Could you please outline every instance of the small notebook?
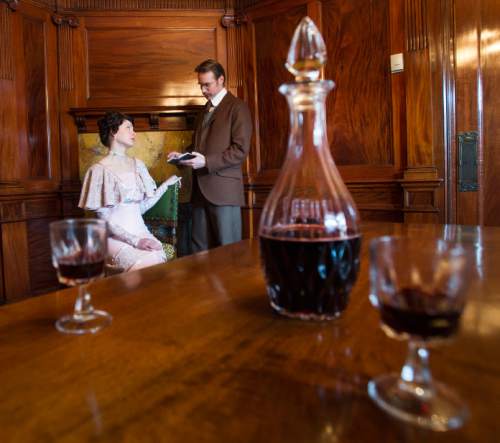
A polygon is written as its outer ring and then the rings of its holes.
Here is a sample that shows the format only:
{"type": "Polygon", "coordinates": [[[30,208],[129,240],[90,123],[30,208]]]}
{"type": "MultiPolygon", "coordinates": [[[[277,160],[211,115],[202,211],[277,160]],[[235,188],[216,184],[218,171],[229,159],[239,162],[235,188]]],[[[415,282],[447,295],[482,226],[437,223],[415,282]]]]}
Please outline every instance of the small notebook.
{"type": "Polygon", "coordinates": [[[171,159],[167,161],[167,162],[171,164],[176,165],[181,161],[184,160],[188,160],[192,159],[196,157],[194,154],[188,153],[186,153],[171,159]]]}

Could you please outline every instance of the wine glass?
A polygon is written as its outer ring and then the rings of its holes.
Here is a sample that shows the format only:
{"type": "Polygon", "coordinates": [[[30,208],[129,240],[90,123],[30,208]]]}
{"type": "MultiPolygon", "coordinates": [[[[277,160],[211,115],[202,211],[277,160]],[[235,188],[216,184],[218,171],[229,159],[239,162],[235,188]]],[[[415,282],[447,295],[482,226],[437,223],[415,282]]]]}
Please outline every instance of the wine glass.
{"type": "Polygon", "coordinates": [[[59,281],[68,286],[79,286],[78,295],[74,308],[73,314],[64,316],[57,320],[56,327],[60,332],[74,334],[95,333],[112,322],[112,316],[106,312],[94,309],[91,303],[91,296],[87,289],[89,283],[103,276],[107,249],[107,226],[105,221],[96,219],[68,219],[50,223],[50,235],[53,265],[56,269],[59,281]]]}
{"type": "Polygon", "coordinates": [[[370,301],[380,311],[382,329],[391,338],[407,339],[409,346],[408,356],[400,374],[381,375],[368,383],[368,393],[378,406],[395,417],[432,430],[443,431],[460,427],[468,416],[467,408],[461,399],[444,384],[433,381],[429,367],[429,357],[428,344],[443,341],[456,333],[466,299],[470,254],[458,243],[448,242],[441,239],[430,239],[395,237],[386,237],[375,238],[370,245],[370,301]]]}

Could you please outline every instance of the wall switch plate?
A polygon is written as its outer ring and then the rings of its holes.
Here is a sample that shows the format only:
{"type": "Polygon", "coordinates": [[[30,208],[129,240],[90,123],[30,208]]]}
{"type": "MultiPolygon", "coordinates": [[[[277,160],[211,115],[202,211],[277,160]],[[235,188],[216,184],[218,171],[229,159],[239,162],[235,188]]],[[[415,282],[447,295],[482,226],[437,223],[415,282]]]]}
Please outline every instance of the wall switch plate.
{"type": "Polygon", "coordinates": [[[390,57],[391,69],[391,73],[395,73],[404,71],[403,53],[398,53],[396,54],[392,54],[390,57]]]}

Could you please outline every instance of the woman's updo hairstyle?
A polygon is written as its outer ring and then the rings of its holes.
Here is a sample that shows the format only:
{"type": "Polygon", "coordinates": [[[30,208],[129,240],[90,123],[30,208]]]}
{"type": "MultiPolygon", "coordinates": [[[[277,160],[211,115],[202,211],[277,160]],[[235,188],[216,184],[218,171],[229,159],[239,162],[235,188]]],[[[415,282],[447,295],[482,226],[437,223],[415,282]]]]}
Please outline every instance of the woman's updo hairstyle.
{"type": "Polygon", "coordinates": [[[113,111],[108,111],[104,117],[100,118],[97,122],[99,129],[99,133],[100,139],[103,145],[109,148],[111,143],[111,136],[115,134],[118,130],[120,126],[125,120],[130,121],[133,125],[133,119],[126,115],[119,112],[113,111]]]}

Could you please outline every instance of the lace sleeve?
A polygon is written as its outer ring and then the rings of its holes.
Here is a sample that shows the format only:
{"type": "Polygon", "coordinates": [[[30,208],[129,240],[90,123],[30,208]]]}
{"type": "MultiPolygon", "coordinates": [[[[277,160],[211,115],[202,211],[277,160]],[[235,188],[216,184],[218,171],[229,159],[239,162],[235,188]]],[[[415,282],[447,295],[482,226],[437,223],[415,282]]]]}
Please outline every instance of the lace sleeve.
{"type": "Polygon", "coordinates": [[[121,227],[115,223],[111,223],[109,220],[109,216],[110,208],[99,208],[96,212],[99,219],[102,219],[106,221],[108,225],[108,229],[111,237],[128,244],[136,248],[141,238],[141,237],[132,234],[121,227]]]}
{"type": "Polygon", "coordinates": [[[140,203],[140,210],[141,214],[143,214],[147,211],[158,202],[158,201],[167,190],[169,185],[166,181],[156,189],[153,196],[145,199],[140,203]]]}
{"type": "Polygon", "coordinates": [[[177,182],[181,180],[181,178],[173,175],[164,182],[155,190],[154,195],[143,200],[140,204],[140,210],[142,215],[147,211],[158,202],[158,201],[167,190],[169,186],[173,185],[177,182]]]}

